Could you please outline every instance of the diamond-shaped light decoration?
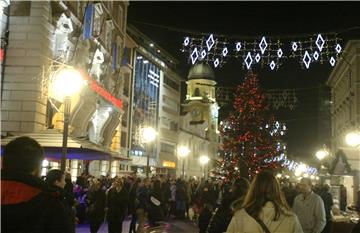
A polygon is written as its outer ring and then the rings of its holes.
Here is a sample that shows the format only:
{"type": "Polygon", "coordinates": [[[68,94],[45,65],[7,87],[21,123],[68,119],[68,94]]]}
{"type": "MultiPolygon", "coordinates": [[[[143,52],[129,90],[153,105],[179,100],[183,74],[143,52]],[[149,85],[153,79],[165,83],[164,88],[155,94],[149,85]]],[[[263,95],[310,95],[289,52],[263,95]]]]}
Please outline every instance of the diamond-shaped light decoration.
{"type": "Polygon", "coordinates": [[[216,58],[214,62],[214,67],[216,68],[219,64],[220,63],[218,58],[216,58]]]}
{"type": "Polygon", "coordinates": [[[196,64],[195,63],[198,58],[198,52],[196,47],[191,54],[191,55],[192,64],[196,64]]]}
{"type": "Polygon", "coordinates": [[[241,42],[237,42],[236,45],[236,50],[239,51],[240,51],[242,46],[241,47],[241,42]]]}
{"type": "Polygon", "coordinates": [[[189,37],[186,37],[184,40],[184,46],[188,46],[190,41],[189,37]]]}
{"type": "Polygon", "coordinates": [[[337,44],[335,48],[336,52],[339,54],[340,53],[342,49],[340,45],[341,44],[337,44]]]}
{"type": "Polygon", "coordinates": [[[213,36],[213,34],[211,34],[207,40],[206,43],[208,51],[210,51],[213,46],[215,43],[213,36]]]}
{"type": "Polygon", "coordinates": [[[266,41],[265,37],[262,37],[261,41],[259,45],[259,47],[261,51],[261,52],[263,55],[268,45],[266,41]]]}
{"type": "Polygon", "coordinates": [[[281,58],[283,54],[283,52],[281,48],[279,48],[277,52],[278,57],[281,58]]]}
{"type": "Polygon", "coordinates": [[[276,65],[274,61],[273,60],[270,64],[271,71],[272,69],[273,71],[276,65]]]}
{"type": "Polygon", "coordinates": [[[317,61],[319,57],[319,54],[316,50],[313,55],[314,59],[317,61]]]}
{"type": "Polygon", "coordinates": [[[292,42],[292,49],[293,51],[297,51],[298,46],[296,42],[292,42]]]}
{"type": "Polygon", "coordinates": [[[257,53],[255,57],[255,61],[258,63],[260,61],[261,57],[259,53],[257,53]]]}
{"type": "Polygon", "coordinates": [[[249,51],[245,59],[245,63],[247,67],[247,69],[251,69],[250,68],[253,61],[252,56],[251,58],[251,54],[249,51]]]}
{"type": "Polygon", "coordinates": [[[334,68],[336,61],[334,57],[331,57],[329,63],[330,61],[331,66],[333,66],[334,68]]]}
{"type": "Polygon", "coordinates": [[[304,58],[303,56],[303,61],[307,69],[308,69],[311,61],[311,58],[308,52],[309,51],[305,51],[304,58]]]}
{"type": "Polygon", "coordinates": [[[205,58],[207,54],[205,50],[202,50],[201,54],[200,54],[202,59],[204,59],[205,58]]]}
{"type": "Polygon", "coordinates": [[[318,34],[316,41],[317,42],[315,42],[320,52],[321,52],[325,43],[325,41],[321,35],[322,34],[318,34]]]}
{"type": "Polygon", "coordinates": [[[228,53],[228,49],[225,47],[222,51],[222,55],[225,57],[228,53]]]}

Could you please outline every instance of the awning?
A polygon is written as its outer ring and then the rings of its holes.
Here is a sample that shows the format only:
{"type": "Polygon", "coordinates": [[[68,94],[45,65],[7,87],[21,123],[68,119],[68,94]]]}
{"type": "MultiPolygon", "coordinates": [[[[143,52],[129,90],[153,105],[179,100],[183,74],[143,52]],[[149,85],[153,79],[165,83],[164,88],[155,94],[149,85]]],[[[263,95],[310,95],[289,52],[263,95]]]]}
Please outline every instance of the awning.
{"type": "MultiPolygon", "coordinates": [[[[112,159],[125,160],[132,160],[128,158],[121,155],[117,152],[113,151],[84,139],[69,136],[67,146],[67,159],[92,160],[108,160],[112,159]]],[[[41,146],[43,146],[45,153],[46,158],[61,159],[62,149],[62,143],[63,137],[62,133],[55,130],[47,130],[37,133],[27,133],[11,136],[1,139],[1,152],[3,147],[12,140],[20,136],[25,136],[30,137],[38,141],[41,146]]]]}

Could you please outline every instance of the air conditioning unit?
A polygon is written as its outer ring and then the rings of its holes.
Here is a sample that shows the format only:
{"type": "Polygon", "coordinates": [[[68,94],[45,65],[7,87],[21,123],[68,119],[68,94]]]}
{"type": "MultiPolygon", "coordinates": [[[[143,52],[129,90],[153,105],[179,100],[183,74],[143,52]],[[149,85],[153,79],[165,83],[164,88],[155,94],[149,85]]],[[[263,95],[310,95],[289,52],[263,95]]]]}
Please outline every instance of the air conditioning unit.
{"type": "Polygon", "coordinates": [[[104,61],[104,54],[98,49],[97,49],[94,56],[94,63],[97,64],[102,64],[104,61]]]}

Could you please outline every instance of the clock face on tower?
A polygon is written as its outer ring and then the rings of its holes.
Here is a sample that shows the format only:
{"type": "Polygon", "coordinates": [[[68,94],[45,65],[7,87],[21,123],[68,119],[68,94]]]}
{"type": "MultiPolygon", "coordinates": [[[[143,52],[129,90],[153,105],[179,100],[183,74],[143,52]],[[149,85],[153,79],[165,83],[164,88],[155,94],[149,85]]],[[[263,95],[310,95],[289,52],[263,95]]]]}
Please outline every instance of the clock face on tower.
{"type": "Polygon", "coordinates": [[[193,117],[196,117],[200,115],[200,111],[199,108],[194,108],[191,113],[193,117]]]}

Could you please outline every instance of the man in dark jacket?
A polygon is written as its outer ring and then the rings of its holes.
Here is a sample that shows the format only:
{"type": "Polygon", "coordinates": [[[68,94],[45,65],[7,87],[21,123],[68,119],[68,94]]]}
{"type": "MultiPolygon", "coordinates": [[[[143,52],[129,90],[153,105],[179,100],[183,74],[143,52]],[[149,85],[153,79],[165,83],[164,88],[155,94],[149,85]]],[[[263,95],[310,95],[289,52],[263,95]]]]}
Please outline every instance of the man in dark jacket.
{"type": "Polygon", "coordinates": [[[56,192],[52,191],[46,183],[40,179],[41,164],[44,157],[44,153],[42,148],[38,142],[28,137],[20,137],[13,140],[6,145],[3,152],[3,168],[1,176],[1,233],[69,233],[70,226],[65,225],[63,221],[59,221],[65,213],[61,207],[61,196],[56,192]]]}
{"type": "Polygon", "coordinates": [[[118,179],[115,179],[112,186],[109,190],[107,194],[107,208],[108,232],[111,233],[122,233],[122,226],[124,218],[125,218],[128,205],[128,193],[126,189],[124,188],[124,184],[120,178],[116,178],[118,179]]]}

